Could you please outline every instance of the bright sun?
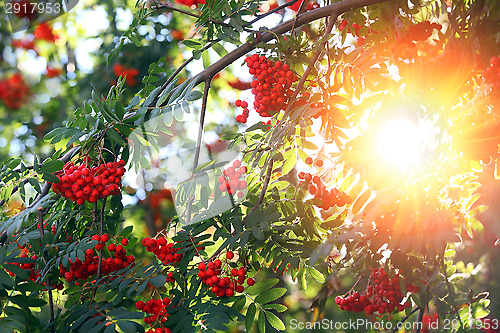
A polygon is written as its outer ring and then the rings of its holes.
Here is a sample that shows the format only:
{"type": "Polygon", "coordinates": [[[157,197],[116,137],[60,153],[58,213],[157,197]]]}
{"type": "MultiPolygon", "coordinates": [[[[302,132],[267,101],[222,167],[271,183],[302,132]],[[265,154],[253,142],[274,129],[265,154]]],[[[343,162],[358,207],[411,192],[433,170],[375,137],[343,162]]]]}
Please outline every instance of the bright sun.
{"type": "Polygon", "coordinates": [[[401,170],[405,171],[421,165],[423,158],[425,147],[429,140],[428,129],[421,123],[416,124],[409,120],[403,118],[397,119],[391,121],[381,128],[377,137],[377,151],[379,155],[383,160],[382,162],[390,164],[401,170]]]}

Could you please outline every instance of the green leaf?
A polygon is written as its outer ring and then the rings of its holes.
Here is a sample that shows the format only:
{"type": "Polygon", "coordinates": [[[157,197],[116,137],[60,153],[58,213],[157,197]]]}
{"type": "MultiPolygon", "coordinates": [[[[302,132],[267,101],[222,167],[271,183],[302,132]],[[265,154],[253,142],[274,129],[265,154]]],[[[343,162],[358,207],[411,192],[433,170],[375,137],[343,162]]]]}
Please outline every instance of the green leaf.
{"type": "Polygon", "coordinates": [[[325,278],[321,272],[320,272],[315,268],[311,266],[312,267],[308,267],[308,271],[311,276],[317,281],[321,283],[323,283],[325,282],[325,278]]]}
{"type": "Polygon", "coordinates": [[[265,316],[264,311],[260,311],[258,317],[258,326],[259,330],[261,333],[265,333],[265,316]]]}
{"type": "Polygon", "coordinates": [[[271,279],[267,279],[259,281],[253,286],[249,287],[246,288],[247,293],[251,295],[257,295],[272,288],[274,286],[279,282],[279,279],[275,278],[269,278],[271,279]]]}
{"type": "Polygon", "coordinates": [[[42,163],[44,164],[40,166],[39,171],[41,173],[53,173],[60,170],[64,167],[64,162],[59,160],[49,160],[49,161],[42,163]]]}
{"type": "Polygon", "coordinates": [[[295,149],[290,149],[289,152],[285,153],[284,156],[285,160],[283,165],[282,168],[282,174],[283,176],[288,174],[294,167],[297,161],[297,155],[295,151],[295,149]]]}
{"type": "Polygon", "coordinates": [[[277,317],[274,313],[267,311],[266,310],[265,314],[268,321],[274,328],[280,331],[281,331],[285,330],[285,326],[284,324],[279,317],[277,317]]]}
{"type": "Polygon", "coordinates": [[[166,276],[162,275],[157,275],[153,277],[149,280],[150,283],[156,287],[158,287],[163,286],[166,282],[166,276]]]}
{"type": "Polygon", "coordinates": [[[262,307],[267,310],[270,309],[276,310],[278,312],[283,312],[287,310],[288,309],[287,306],[283,305],[284,304],[270,303],[272,304],[267,304],[262,307]]]}
{"type": "Polygon", "coordinates": [[[245,317],[245,327],[247,332],[251,332],[252,327],[254,322],[256,311],[256,307],[255,303],[251,303],[248,308],[245,317]]]}
{"type": "Polygon", "coordinates": [[[203,97],[203,93],[201,91],[197,90],[194,90],[190,92],[189,93],[186,97],[186,100],[189,101],[194,101],[199,99],[203,97]]]}
{"type": "Polygon", "coordinates": [[[288,289],[284,288],[275,288],[264,292],[258,295],[255,299],[256,303],[264,304],[269,303],[278,299],[284,295],[288,289]]]}
{"type": "Polygon", "coordinates": [[[125,147],[125,142],[114,128],[111,128],[106,132],[109,139],[117,143],[122,147],[125,147]]]}
{"type": "Polygon", "coordinates": [[[51,183],[57,183],[59,182],[59,178],[53,174],[49,173],[45,173],[43,174],[42,175],[42,179],[51,183]]]}
{"type": "Polygon", "coordinates": [[[138,326],[136,323],[129,321],[120,321],[118,322],[117,323],[119,328],[125,333],[137,333],[138,331],[138,326]]]}
{"type": "Polygon", "coordinates": [[[252,232],[256,239],[261,240],[265,240],[266,238],[264,234],[262,229],[261,228],[257,226],[257,227],[252,228],[252,232]]]}

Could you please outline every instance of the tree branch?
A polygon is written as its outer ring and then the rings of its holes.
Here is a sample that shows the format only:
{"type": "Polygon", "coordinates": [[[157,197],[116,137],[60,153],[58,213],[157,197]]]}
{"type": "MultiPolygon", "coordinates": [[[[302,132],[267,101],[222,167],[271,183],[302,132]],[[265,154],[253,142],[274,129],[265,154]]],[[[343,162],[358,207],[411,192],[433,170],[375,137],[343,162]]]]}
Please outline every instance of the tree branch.
{"type": "Polygon", "coordinates": [[[226,55],[212,65],[201,72],[196,77],[196,85],[204,82],[207,78],[212,77],[240,58],[256,48],[259,43],[265,43],[275,38],[275,36],[283,34],[290,31],[293,27],[297,28],[301,26],[325,17],[333,16],[337,16],[349,10],[379,3],[387,2],[389,0],[346,0],[327,6],[318,8],[307,12],[295,18],[285,22],[275,27],[267,32],[263,32],[259,40],[256,40],[251,43],[245,43],[226,55]]]}
{"type": "Polygon", "coordinates": [[[200,120],[198,134],[194,159],[192,171],[193,175],[198,166],[199,160],[199,156],[201,148],[201,143],[203,136],[206,111],[208,96],[209,91],[212,77],[208,77],[205,81],[204,93],[203,94],[202,106],[200,114],[200,120]]]}
{"type": "MultiPolygon", "coordinates": [[[[47,265],[48,259],[47,252],[46,252],[43,240],[44,233],[43,218],[43,209],[40,207],[38,210],[38,225],[40,234],[40,238],[42,253],[42,258],[45,264],[46,265],[47,265]]],[[[49,316],[50,320],[49,323],[50,327],[50,331],[51,333],[55,333],[55,330],[53,325],[54,323],[54,308],[52,291],[48,286],[49,284],[50,286],[50,277],[47,282],[47,291],[48,295],[49,303],[49,316]]]]}

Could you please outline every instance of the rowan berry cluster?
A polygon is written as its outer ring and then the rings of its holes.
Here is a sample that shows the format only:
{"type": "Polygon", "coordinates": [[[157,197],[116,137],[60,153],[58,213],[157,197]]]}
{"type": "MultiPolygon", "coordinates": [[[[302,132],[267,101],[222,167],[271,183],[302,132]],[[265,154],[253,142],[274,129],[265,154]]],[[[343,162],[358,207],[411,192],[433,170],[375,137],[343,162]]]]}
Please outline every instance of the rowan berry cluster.
{"type": "Polygon", "coordinates": [[[238,198],[243,198],[244,194],[243,190],[247,189],[247,181],[240,179],[245,175],[247,171],[247,167],[241,165],[241,161],[235,160],[232,165],[223,171],[223,175],[219,176],[218,180],[219,184],[219,189],[222,193],[227,191],[230,195],[236,194],[238,198]]]}
{"type": "Polygon", "coordinates": [[[124,246],[128,245],[129,242],[127,238],[122,238],[119,244],[110,242],[107,246],[105,245],[110,241],[110,237],[106,234],[101,235],[95,235],[91,238],[99,243],[95,245],[94,249],[87,249],[85,252],[85,259],[82,263],[81,259],[76,258],[74,263],[70,261],[70,266],[69,270],[65,267],[61,265],[60,270],[60,276],[64,277],[69,283],[75,279],[85,280],[94,275],[98,274],[99,260],[99,252],[103,250],[101,257],[101,275],[107,275],[135,264],[135,257],[132,255],[127,255],[124,246]],[[103,251],[105,247],[107,248],[107,252],[103,251]]]}
{"type": "Polygon", "coordinates": [[[485,84],[492,85],[492,92],[499,97],[500,97],[500,56],[496,57],[492,57],[490,60],[490,66],[485,69],[482,74],[485,80],[485,84]]]}
{"type": "MultiPolygon", "coordinates": [[[[335,188],[329,191],[319,175],[312,175],[311,173],[299,172],[298,177],[301,181],[299,185],[305,184],[310,194],[314,196],[313,204],[318,207],[324,210],[327,210],[331,207],[337,206],[341,207],[352,202],[352,200],[346,193],[335,188]]],[[[318,167],[323,167],[323,160],[318,159],[315,163],[311,157],[307,157],[305,161],[307,165],[313,165],[313,163],[318,167]]]]}
{"type": "Polygon", "coordinates": [[[125,172],[125,161],[121,160],[117,162],[110,162],[95,166],[89,168],[86,163],[78,166],[69,161],[65,166],[57,175],[60,181],[52,185],[54,192],[58,193],[62,196],[71,200],[81,205],[86,201],[94,203],[100,199],[105,198],[111,195],[119,195],[121,188],[121,179],[125,172]]]}
{"type": "Polygon", "coordinates": [[[60,37],[56,34],[54,32],[51,26],[47,23],[42,23],[36,27],[33,34],[35,38],[35,39],[44,40],[50,42],[56,42],[60,37]]]}
{"type": "Polygon", "coordinates": [[[243,293],[245,280],[248,286],[251,286],[255,284],[255,280],[252,278],[247,279],[247,271],[245,267],[233,268],[229,271],[230,266],[227,262],[234,258],[234,253],[230,251],[226,253],[226,264],[223,269],[221,259],[216,259],[207,263],[202,262],[198,264],[198,270],[199,268],[198,276],[206,286],[210,287],[210,290],[218,297],[233,297],[235,292],[243,293]]]}
{"type": "MultiPolygon", "coordinates": [[[[261,117],[269,117],[280,111],[285,109],[288,103],[288,99],[293,93],[291,87],[293,83],[297,81],[298,77],[290,70],[289,65],[284,64],[280,61],[274,62],[267,59],[267,57],[254,54],[251,56],[247,56],[245,61],[249,69],[249,73],[253,75],[253,80],[251,83],[252,89],[252,93],[255,97],[253,104],[255,110],[261,117]]],[[[235,105],[243,108],[243,113],[237,122],[246,122],[248,115],[248,103],[237,100],[235,105]]]]}
{"type": "Polygon", "coordinates": [[[113,67],[113,71],[116,77],[120,77],[121,76],[125,77],[125,82],[126,80],[127,85],[132,86],[130,87],[137,85],[138,81],[134,78],[139,75],[139,71],[135,68],[123,68],[125,67],[119,64],[114,64],[113,67]]]}
{"type": "Polygon", "coordinates": [[[8,108],[13,109],[17,109],[27,102],[27,98],[29,94],[30,88],[25,82],[24,79],[20,73],[16,73],[5,79],[0,79],[0,98],[8,108]]]}
{"type": "Polygon", "coordinates": [[[168,243],[167,239],[163,237],[156,239],[144,238],[141,243],[145,246],[147,251],[153,253],[165,266],[178,263],[182,258],[182,254],[177,252],[183,248],[175,248],[176,243],[168,243]]]}
{"type": "Polygon", "coordinates": [[[434,29],[440,31],[443,27],[438,23],[432,23],[428,21],[423,21],[411,26],[410,26],[408,30],[401,35],[398,39],[398,43],[402,43],[410,45],[413,45],[413,42],[424,41],[428,39],[432,34],[434,29]]]}
{"type": "MultiPolygon", "coordinates": [[[[171,298],[166,297],[162,299],[151,299],[145,302],[143,301],[136,301],[136,309],[145,313],[150,314],[143,320],[152,327],[154,325],[158,322],[164,323],[168,320],[169,315],[166,308],[171,302],[171,298]]],[[[146,332],[161,333],[169,333],[172,331],[167,328],[152,328],[146,332]]]]}
{"type": "MultiPolygon", "coordinates": [[[[357,312],[364,312],[368,315],[376,313],[382,315],[385,313],[392,313],[395,309],[399,312],[411,306],[411,302],[407,300],[403,303],[406,296],[402,294],[400,287],[400,277],[398,273],[391,278],[384,268],[372,269],[368,286],[364,293],[355,292],[346,297],[338,296],[334,299],[341,310],[357,312]]],[[[418,288],[412,284],[406,284],[407,292],[412,293],[418,292],[418,288]]]]}

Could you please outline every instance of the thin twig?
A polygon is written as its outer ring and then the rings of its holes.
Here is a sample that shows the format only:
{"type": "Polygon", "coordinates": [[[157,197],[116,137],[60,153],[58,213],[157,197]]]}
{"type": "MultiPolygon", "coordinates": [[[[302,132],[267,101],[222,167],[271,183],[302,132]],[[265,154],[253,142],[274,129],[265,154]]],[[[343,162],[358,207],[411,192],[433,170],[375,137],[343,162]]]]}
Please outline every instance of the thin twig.
{"type": "MultiPolygon", "coordinates": [[[[202,16],[197,14],[180,9],[169,5],[163,4],[162,4],[154,8],[159,10],[163,9],[173,11],[175,11],[198,19],[202,16]]],[[[229,24],[218,20],[208,19],[208,21],[212,23],[222,25],[230,28],[234,27],[229,24]]],[[[248,25],[246,25],[242,26],[242,27],[244,31],[252,33],[254,31],[250,29],[247,29],[244,27],[248,25]]]]}
{"type": "Polygon", "coordinates": [[[151,9],[157,10],[162,9],[178,12],[195,18],[200,18],[200,15],[190,12],[186,11],[182,9],[165,4],[160,2],[156,0],[154,0],[156,7],[151,9]]]}
{"type": "Polygon", "coordinates": [[[205,84],[201,109],[200,116],[198,135],[195,153],[192,171],[193,175],[194,174],[199,162],[199,158],[201,147],[202,137],[203,139],[204,125],[206,112],[208,96],[212,77],[210,77],[205,80],[205,84]]]}
{"type": "Polygon", "coordinates": [[[205,81],[207,77],[212,77],[237,60],[251,51],[254,50],[259,43],[265,43],[275,38],[275,36],[281,35],[292,30],[295,21],[295,29],[301,26],[325,17],[333,16],[337,16],[349,10],[379,3],[387,2],[389,0],[346,0],[331,5],[322,7],[309,11],[279,25],[275,27],[267,32],[263,32],[258,41],[256,40],[250,43],[246,43],[240,46],[223,57],[212,65],[196,75],[196,84],[199,84],[205,81]]]}
{"type": "Polygon", "coordinates": [[[259,15],[255,14],[256,18],[249,22],[249,26],[250,25],[254,23],[267,16],[277,12],[287,7],[291,6],[299,0],[292,0],[290,1],[285,3],[272,10],[268,11],[263,14],[259,15]]]}
{"type": "MultiPolygon", "coordinates": [[[[103,233],[104,213],[106,202],[106,198],[104,198],[102,202],[102,205],[100,213],[100,234],[102,237],[103,233]]],[[[99,251],[98,271],[97,273],[98,275],[98,280],[101,279],[102,275],[102,271],[101,267],[102,263],[102,251],[103,250],[99,251]]]]}
{"type": "Polygon", "coordinates": [[[263,201],[265,194],[267,191],[267,190],[272,173],[273,168],[274,164],[274,161],[272,156],[270,156],[270,160],[268,166],[268,167],[262,189],[257,202],[253,209],[252,210],[256,209],[263,201]]]}
{"type": "MultiPolygon", "coordinates": [[[[317,50],[313,56],[311,62],[305,71],[298,83],[291,97],[290,97],[288,105],[285,114],[287,114],[292,108],[295,100],[298,94],[302,89],[308,77],[312,70],[315,66],[316,62],[321,55],[323,53],[327,43],[327,37],[325,37],[326,40],[321,44],[321,48],[317,50]]],[[[328,36],[331,32],[339,14],[335,13],[330,16],[327,28],[326,28],[324,36],[328,36]]]]}
{"type": "MultiPolygon", "coordinates": [[[[40,235],[40,239],[42,252],[42,257],[45,265],[47,265],[48,259],[47,252],[46,252],[43,240],[44,235],[43,216],[43,208],[40,207],[38,210],[38,223],[40,235]]],[[[55,333],[55,329],[53,325],[54,321],[54,308],[52,291],[53,290],[48,287],[47,290],[49,302],[49,316],[50,320],[49,322],[51,326],[50,327],[50,331],[51,333],[55,333]]],[[[50,277],[47,284],[47,286],[51,285],[50,284],[50,277]]]]}

